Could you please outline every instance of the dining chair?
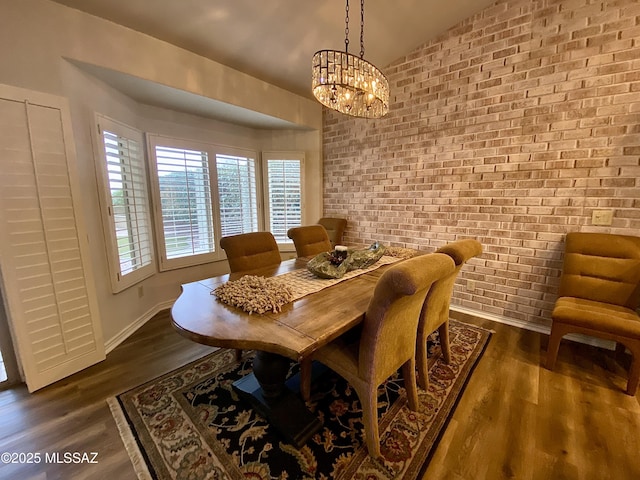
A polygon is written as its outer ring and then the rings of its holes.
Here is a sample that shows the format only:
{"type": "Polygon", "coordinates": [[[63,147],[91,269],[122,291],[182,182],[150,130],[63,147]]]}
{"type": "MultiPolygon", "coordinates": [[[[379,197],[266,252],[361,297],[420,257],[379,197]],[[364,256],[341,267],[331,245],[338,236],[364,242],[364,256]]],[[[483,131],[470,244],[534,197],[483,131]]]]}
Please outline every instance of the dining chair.
{"type": "Polygon", "coordinates": [[[422,389],[427,390],[429,381],[428,374],[427,340],[430,334],[438,329],[440,345],[444,361],[449,365],[451,358],[449,338],[449,317],[450,303],[456,278],[466,262],[471,258],[481,255],[483,246],[476,239],[464,239],[449,243],[438,249],[437,252],[449,255],[455,263],[455,269],[447,278],[433,286],[429,293],[421,311],[417,337],[416,356],[416,362],[418,370],[418,384],[422,389]]]}
{"type": "MultiPolygon", "coordinates": [[[[259,268],[279,265],[282,261],[276,240],[271,232],[253,232],[223,237],[220,240],[220,247],[225,250],[231,273],[247,271],[259,268]]],[[[236,359],[240,361],[242,349],[236,349],[236,359]]]]}
{"type": "Polygon", "coordinates": [[[379,457],[381,453],[377,413],[377,388],[401,367],[410,410],[416,411],[418,407],[415,361],[416,335],[419,315],[427,293],[434,283],[451,274],[455,267],[453,261],[448,255],[433,253],[398,262],[383,273],[377,282],[361,326],[357,327],[359,335],[350,330],[313,353],[312,357],[345,378],[354,389],[362,406],[366,443],[370,456],[379,457]]]}
{"type": "Polygon", "coordinates": [[[268,232],[253,232],[223,237],[220,240],[220,247],[225,250],[231,273],[246,271],[264,267],[274,266],[281,263],[281,258],[277,243],[272,233],[268,232]]]}
{"type": "Polygon", "coordinates": [[[552,312],[552,325],[547,352],[546,368],[553,370],[562,337],[569,333],[578,333],[615,341],[618,353],[624,351],[624,346],[630,350],[632,357],[628,378],[626,393],[632,396],[636,394],[640,377],[640,316],[638,310],[640,303],[640,237],[602,233],[589,233],[574,232],[566,234],[563,263],[557,299],[552,312]]]}
{"type": "Polygon", "coordinates": [[[326,229],[321,225],[312,225],[290,228],[287,233],[288,237],[293,240],[298,258],[316,255],[323,252],[330,252],[332,248],[326,229]]]}
{"type": "Polygon", "coordinates": [[[332,247],[342,244],[343,235],[347,224],[347,220],[343,218],[329,217],[323,217],[319,219],[317,223],[325,227],[329,236],[330,242],[332,247]]]}

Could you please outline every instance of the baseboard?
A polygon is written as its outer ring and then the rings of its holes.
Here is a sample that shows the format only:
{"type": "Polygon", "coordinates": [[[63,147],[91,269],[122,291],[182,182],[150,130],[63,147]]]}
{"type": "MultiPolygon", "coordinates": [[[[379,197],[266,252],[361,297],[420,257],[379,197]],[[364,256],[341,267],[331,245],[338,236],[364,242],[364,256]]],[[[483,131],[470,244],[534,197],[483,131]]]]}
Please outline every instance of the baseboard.
{"type": "Polygon", "coordinates": [[[159,303],[150,309],[128,326],[113,337],[105,342],[105,351],[107,355],[109,353],[128,338],[149,320],[161,311],[169,309],[175,303],[175,299],[170,301],[159,303]]]}
{"type": "MultiPolygon", "coordinates": [[[[492,321],[548,335],[550,334],[550,326],[545,326],[494,314],[492,314],[452,304],[450,307],[451,310],[492,321]]],[[[563,337],[568,340],[610,350],[615,350],[615,342],[608,340],[601,339],[580,334],[569,334],[563,337]]]]}

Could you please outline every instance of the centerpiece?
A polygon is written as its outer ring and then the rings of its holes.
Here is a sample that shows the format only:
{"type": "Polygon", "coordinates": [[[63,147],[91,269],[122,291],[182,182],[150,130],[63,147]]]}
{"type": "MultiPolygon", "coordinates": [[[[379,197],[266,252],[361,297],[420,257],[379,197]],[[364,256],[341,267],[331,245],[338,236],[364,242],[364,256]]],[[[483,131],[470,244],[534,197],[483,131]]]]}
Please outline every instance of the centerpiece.
{"type": "Polygon", "coordinates": [[[337,266],[341,265],[343,261],[347,259],[348,253],[348,247],[340,245],[336,245],[333,251],[329,252],[329,256],[328,258],[331,264],[337,266]]]}
{"type": "Polygon", "coordinates": [[[385,246],[378,242],[375,242],[367,248],[363,249],[350,249],[345,246],[336,246],[333,251],[320,253],[310,260],[307,264],[307,270],[316,276],[321,278],[334,279],[340,278],[345,275],[348,271],[365,268],[372,265],[380,259],[386,250],[385,246]]]}

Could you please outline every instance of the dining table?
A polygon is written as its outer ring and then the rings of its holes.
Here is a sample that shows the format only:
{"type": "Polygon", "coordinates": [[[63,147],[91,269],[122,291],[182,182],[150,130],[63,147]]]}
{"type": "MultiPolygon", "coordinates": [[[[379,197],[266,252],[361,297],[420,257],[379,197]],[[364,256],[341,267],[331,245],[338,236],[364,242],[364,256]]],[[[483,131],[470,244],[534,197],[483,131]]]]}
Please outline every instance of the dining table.
{"type": "Polygon", "coordinates": [[[362,322],[378,279],[387,266],[398,259],[383,256],[380,262],[359,272],[349,272],[349,278],[336,280],[316,278],[305,269],[309,258],[286,260],[275,266],[223,275],[183,284],[181,294],[171,308],[172,324],[179,333],[192,341],[210,346],[254,351],[253,372],[236,381],[233,386],[240,397],[249,401],[254,408],[290,442],[300,448],[321,427],[321,423],[309,410],[299,394],[299,378],[287,378],[292,361],[301,362],[315,351],[362,322]],[[296,299],[281,306],[280,310],[261,313],[250,313],[222,302],[213,294],[216,288],[230,281],[238,280],[245,275],[279,278],[285,284],[290,280],[293,289],[300,278],[306,289],[306,284],[313,285],[312,291],[298,294],[296,299]]]}

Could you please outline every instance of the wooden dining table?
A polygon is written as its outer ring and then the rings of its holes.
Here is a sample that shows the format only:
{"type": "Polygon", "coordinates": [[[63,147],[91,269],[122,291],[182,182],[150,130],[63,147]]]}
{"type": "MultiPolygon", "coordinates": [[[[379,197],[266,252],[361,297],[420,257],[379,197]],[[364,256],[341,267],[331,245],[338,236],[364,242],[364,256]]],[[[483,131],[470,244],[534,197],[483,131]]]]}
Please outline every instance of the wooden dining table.
{"type": "Polygon", "coordinates": [[[247,274],[270,277],[305,268],[308,259],[299,258],[285,261],[278,266],[218,276],[182,285],[182,293],[171,308],[172,324],[179,333],[192,341],[211,346],[256,351],[253,363],[253,373],[236,381],[233,388],[291,442],[300,447],[321,427],[320,421],[308,410],[296,390],[296,379],[286,379],[292,360],[299,362],[316,350],[360,323],[371,299],[377,280],[386,266],[380,267],[285,304],[279,312],[249,313],[219,301],[212,293],[219,285],[247,274]]]}

